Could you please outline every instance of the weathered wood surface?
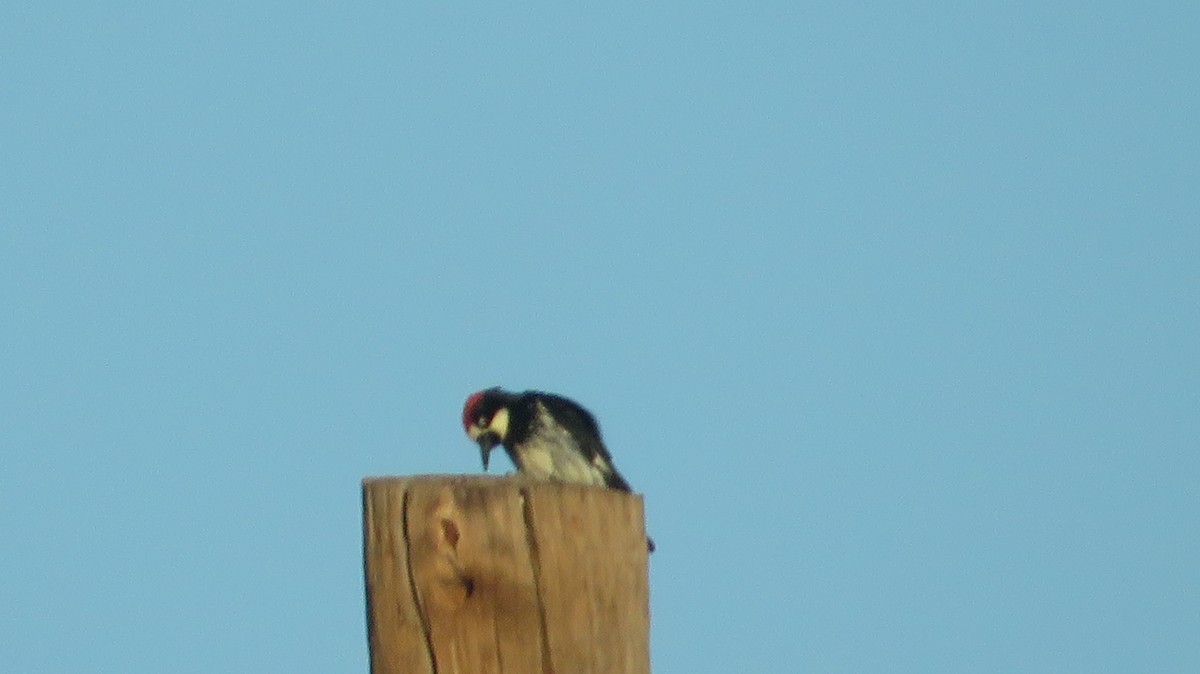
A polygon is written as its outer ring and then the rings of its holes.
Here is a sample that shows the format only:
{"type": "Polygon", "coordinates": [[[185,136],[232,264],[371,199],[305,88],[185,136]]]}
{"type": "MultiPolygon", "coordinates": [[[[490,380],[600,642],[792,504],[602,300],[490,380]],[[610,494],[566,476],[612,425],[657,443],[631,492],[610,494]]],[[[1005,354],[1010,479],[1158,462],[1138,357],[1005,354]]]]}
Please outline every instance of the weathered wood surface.
{"type": "Polygon", "coordinates": [[[600,488],[529,481],[518,477],[422,476],[364,479],[364,558],[372,674],[649,674],[647,550],[641,497],[600,488]]]}

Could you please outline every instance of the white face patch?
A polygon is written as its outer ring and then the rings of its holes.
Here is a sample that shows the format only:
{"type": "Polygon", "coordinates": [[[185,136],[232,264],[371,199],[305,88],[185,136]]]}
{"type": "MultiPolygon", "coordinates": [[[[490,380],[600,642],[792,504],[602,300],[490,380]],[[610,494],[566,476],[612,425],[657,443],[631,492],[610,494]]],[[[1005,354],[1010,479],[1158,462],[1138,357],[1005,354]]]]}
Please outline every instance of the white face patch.
{"type": "Polygon", "coordinates": [[[509,411],[505,408],[500,408],[493,416],[488,425],[488,429],[493,431],[502,439],[506,438],[509,424],[509,411]]]}

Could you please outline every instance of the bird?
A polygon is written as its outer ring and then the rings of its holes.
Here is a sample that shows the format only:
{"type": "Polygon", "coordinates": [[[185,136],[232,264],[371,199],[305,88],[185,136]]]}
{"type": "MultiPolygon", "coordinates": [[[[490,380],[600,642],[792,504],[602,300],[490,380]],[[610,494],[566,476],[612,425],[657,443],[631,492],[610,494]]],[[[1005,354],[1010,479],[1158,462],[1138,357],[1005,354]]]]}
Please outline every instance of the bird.
{"type": "Polygon", "coordinates": [[[490,455],[495,446],[502,445],[519,472],[536,479],[601,486],[627,492],[631,491],[629,484],[615,468],[595,418],[581,405],[566,397],[539,391],[511,392],[495,387],[474,393],[468,397],[463,409],[463,425],[468,436],[479,445],[484,471],[488,469],[490,455]]]}
{"type": "MultiPolygon", "coordinates": [[[[599,426],[592,414],[580,404],[566,397],[541,391],[509,392],[497,386],[470,394],[464,405],[462,421],[466,435],[479,446],[483,467],[487,472],[491,451],[501,444],[519,472],[535,479],[598,486],[629,493],[632,488],[616,468],[603,440],[599,426]]],[[[648,539],[649,550],[654,551],[653,541],[648,539]]]]}

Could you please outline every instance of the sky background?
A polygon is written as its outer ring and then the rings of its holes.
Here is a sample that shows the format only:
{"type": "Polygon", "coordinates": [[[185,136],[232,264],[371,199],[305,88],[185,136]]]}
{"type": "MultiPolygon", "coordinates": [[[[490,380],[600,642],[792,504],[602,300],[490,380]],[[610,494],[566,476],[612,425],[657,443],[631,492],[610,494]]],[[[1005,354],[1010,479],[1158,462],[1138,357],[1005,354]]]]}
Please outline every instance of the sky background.
{"type": "Polygon", "coordinates": [[[487,385],[550,390],[575,397],[596,412],[621,471],[646,498],[647,524],[659,547],[650,564],[654,672],[1200,672],[1200,9],[1196,2],[819,3],[416,6],[397,3],[13,2],[0,7],[0,655],[11,672],[366,672],[359,479],[381,474],[478,473],[478,453],[458,424],[465,395],[487,385]]]}

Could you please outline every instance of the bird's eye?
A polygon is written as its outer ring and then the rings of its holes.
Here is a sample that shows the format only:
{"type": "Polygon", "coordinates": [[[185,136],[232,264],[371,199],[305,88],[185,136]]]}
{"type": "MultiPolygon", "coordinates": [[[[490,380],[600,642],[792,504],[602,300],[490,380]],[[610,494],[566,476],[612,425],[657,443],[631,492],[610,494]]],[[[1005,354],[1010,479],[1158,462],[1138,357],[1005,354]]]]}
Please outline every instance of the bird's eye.
{"type": "Polygon", "coordinates": [[[489,419],[484,416],[479,416],[476,420],[476,425],[481,428],[487,426],[489,419]]]}

